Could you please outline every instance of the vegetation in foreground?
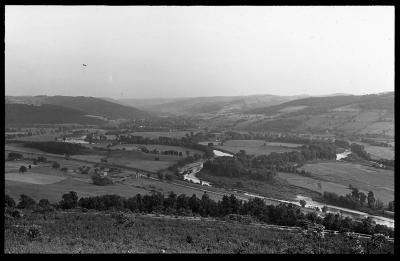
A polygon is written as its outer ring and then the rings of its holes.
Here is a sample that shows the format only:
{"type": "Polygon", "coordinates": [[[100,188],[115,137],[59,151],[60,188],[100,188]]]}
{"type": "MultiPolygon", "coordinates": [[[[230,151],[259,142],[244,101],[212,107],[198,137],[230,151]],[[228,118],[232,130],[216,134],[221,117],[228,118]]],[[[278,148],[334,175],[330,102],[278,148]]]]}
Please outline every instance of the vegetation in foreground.
{"type": "Polygon", "coordinates": [[[304,231],[303,233],[283,231],[232,222],[213,221],[199,220],[200,221],[168,218],[157,218],[135,214],[128,214],[120,212],[107,212],[83,211],[79,209],[64,211],[57,210],[40,212],[24,209],[5,221],[5,253],[238,253],[372,253],[388,253],[393,254],[394,250],[393,244],[378,236],[371,239],[358,239],[351,235],[324,235],[304,231]]]}

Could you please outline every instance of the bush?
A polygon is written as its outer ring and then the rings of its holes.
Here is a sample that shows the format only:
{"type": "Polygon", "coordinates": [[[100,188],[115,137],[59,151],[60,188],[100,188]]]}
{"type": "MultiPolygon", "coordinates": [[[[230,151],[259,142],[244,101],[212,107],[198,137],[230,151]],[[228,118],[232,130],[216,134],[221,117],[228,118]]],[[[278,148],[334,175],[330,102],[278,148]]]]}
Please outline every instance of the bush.
{"type": "Polygon", "coordinates": [[[20,197],[19,204],[18,202],[17,208],[22,208],[20,209],[29,208],[33,208],[36,204],[35,200],[32,198],[24,194],[23,193],[20,197]]]}
{"type": "Polygon", "coordinates": [[[63,209],[67,209],[76,208],[78,204],[78,197],[76,192],[72,191],[68,192],[70,193],[65,194],[62,196],[62,200],[60,202],[60,207],[63,209]]]}
{"type": "Polygon", "coordinates": [[[26,172],[27,170],[28,169],[24,166],[22,166],[19,168],[19,172],[22,173],[26,172]]]}
{"type": "Polygon", "coordinates": [[[18,160],[23,159],[23,155],[19,153],[10,152],[8,155],[7,160],[18,160]]]}
{"type": "Polygon", "coordinates": [[[13,198],[11,198],[7,193],[5,196],[5,207],[14,208],[16,204],[13,198]]]}
{"type": "Polygon", "coordinates": [[[50,204],[49,200],[45,199],[41,199],[38,204],[40,207],[46,207],[50,206],[50,204]]]}
{"type": "Polygon", "coordinates": [[[92,175],[92,178],[93,184],[103,186],[111,184],[113,184],[112,180],[109,178],[105,176],[100,176],[99,174],[96,174],[92,175]]]}
{"type": "Polygon", "coordinates": [[[52,168],[59,169],[60,168],[60,164],[57,162],[53,162],[52,164],[52,168]]]}
{"type": "Polygon", "coordinates": [[[39,226],[33,225],[27,229],[27,235],[29,240],[33,240],[41,238],[42,234],[43,234],[39,226]]]}

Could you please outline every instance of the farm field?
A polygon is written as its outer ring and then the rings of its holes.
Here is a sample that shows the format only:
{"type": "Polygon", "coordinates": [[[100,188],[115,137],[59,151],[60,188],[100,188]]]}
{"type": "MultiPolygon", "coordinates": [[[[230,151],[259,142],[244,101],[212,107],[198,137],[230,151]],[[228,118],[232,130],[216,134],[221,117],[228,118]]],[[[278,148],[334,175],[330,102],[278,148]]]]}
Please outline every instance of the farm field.
{"type": "Polygon", "coordinates": [[[23,137],[15,138],[15,140],[26,141],[54,141],[55,139],[56,138],[62,136],[62,133],[46,133],[48,134],[39,135],[27,136],[23,137]]]}
{"type": "Polygon", "coordinates": [[[278,177],[286,181],[290,184],[296,186],[309,189],[318,192],[322,194],[325,191],[329,192],[333,192],[339,195],[344,195],[349,193],[350,191],[347,186],[340,184],[335,183],[311,178],[292,173],[287,173],[279,172],[278,177]]]}
{"type": "Polygon", "coordinates": [[[382,158],[391,160],[394,159],[395,153],[394,148],[392,147],[387,147],[375,146],[367,144],[368,143],[357,142],[358,144],[363,145],[365,149],[371,156],[371,158],[376,159],[380,159],[382,158]]]}
{"type": "MultiPolygon", "coordinates": [[[[130,133],[131,135],[136,136],[141,136],[151,138],[166,137],[177,138],[181,138],[185,136],[186,134],[190,135],[190,131],[174,131],[170,132],[166,131],[162,132],[134,132],[130,133]]],[[[193,131],[193,133],[196,133],[196,131],[193,131]]]]}
{"type": "Polygon", "coordinates": [[[5,174],[5,180],[15,181],[33,184],[38,184],[42,185],[47,184],[51,184],[59,182],[67,178],[59,176],[42,174],[40,173],[30,172],[28,173],[21,174],[17,173],[9,173],[5,174]]]}
{"type": "Polygon", "coordinates": [[[270,142],[266,142],[263,140],[227,140],[223,146],[219,145],[215,146],[215,148],[224,150],[229,151],[233,153],[237,153],[241,150],[245,150],[246,154],[255,155],[267,155],[273,152],[281,153],[288,152],[296,150],[293,146],[290,142],[288,146],[281,146],[285,143],[279,143],[279,145],[275,144],[270,146],[270,142]],[[265,142],[267,146],[263,146],[265,142]]]}
{"type": "Polygon", "coordinates": [[[179,158],[174,156],[164,155],[160,155],[158,161],[155,160],[155,154],[150,154],[144,153],[137,151],[111,151],[107,158],[108,163],[111,163],[119,165],[123,165],[129,167],[138,168],[154,172],[168,167],[174,164],[179,158]]]}
{"type": "Polygon", "coordinates": [[[202,180],[211,182],[214,186],[223,187],[227,187],[239,190],[237,191],[243,190],[263,196],[285,200],[296,200],[297,195],[299,194],[313,198],[317,198],[321,196],[318,191],[311,190],[305,187],[301,187],[293,185],[288,182],[284,179],[277,176],[273,182],[258,181],[254,180],[249,180],[237,178],[219,177],[214,176],[206,171],[201,171],[195,175],[202,180]]]}
{"type": "Polygon", "coordinates": [[[124,147],[127,151],[133,150],[137,150],[141,147],[145,147],[149,150],[153,150],[156,149],[160,151],[165,151],[172,150],[180,152],[185,156],[186,156],[186,151],[190,151],[190,155],[196,154],[194,153],[202,154],[202,152],[197,150],[176,146],[163,145],[153,144],[117,144],[119,145],[112,146],[111,149],[121,149],[121,151],[124,147]]]}
{"type": "MultiPolygon", "coordinates": [[[[349,187],[349,184],[356,187],[365,192],[372,190],[377,198],[386,204],[394,199],[394,171],[382,169],[378,169],[354,163],[340,162],[321,162],[319,163],[307,164],[300,168],[308,172],[327,181],[349,187]]],[[[311,186],[305,181],[303,186],[309,188],[316,185],[311,186]]],[[[321,182],[320,180],[316,179],[316,183],[321,182]]]]}
{"type": "Polygon", "coordinates": [[[126,197],[130,197],[135,195],[138,193],[144,194],[149,193],[149,191],[123,184],[116,184],[105,186],[97,186],[85,181],[72,178],[69,178],[53,184],[40,185],[8,180],[5,181],[5,194],[8,194],[16,200],[18,200],[21,194],[25,194],[33,198],[38,201],[43,198],[47,198],[51,202],[57,202],[61,199],[62,195],[71,191],[77,192],[78,196],[81,197],[109,194],[117,194],[126,197]]]}

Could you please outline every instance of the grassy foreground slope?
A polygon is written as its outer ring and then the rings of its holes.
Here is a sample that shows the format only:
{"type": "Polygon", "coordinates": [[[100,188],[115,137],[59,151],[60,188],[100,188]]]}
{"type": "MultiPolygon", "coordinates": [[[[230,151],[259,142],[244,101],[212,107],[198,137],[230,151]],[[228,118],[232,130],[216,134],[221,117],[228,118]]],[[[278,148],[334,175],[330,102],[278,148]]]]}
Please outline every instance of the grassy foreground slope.
{"type": "Polygon", "coordinates": [[[5,253],[353,253],[357,252],[357,246],[361,245],[365,253],[393,253],[393,243],[386,242],[377,248],[367,240],[354,240],[341,235],[327,235],[322,239],[295,232],[283,231],[236,223],[227,223],[215,220],[211,221],[202,220],[198,221],[166,218],[156,218],[147,216],[131,214],[128,222],[119,222],[116,213],[101,212],[59,211],[43,214],[33,213],[29,210],[24,210],[23,217],[6,220],[4,233],[5,239],[5,253]],[[41,235],[32,236],[32,228],[40,229],[41,235]]]}

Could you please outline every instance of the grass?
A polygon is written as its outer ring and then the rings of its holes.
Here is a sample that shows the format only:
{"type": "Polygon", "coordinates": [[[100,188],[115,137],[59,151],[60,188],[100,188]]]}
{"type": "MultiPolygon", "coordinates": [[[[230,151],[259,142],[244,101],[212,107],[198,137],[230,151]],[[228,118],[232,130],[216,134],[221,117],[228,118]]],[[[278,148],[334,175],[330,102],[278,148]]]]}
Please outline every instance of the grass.
{"type": "MultiPolygon", "coordinates": [[[[375,197],[379,199],[386,204],[390,201],[394,200],[394,171],[392,170],[378,169],[355,163],[340,162],[334,161],[330,161],[328,162],[323,162],[307,164],[300,168],[312,173],[317,177],[316,181],[323,183],[317,178],[321,178],[330,182],[348,187],[350,184],[358,188],[362,191],[367,192],[370,190],[374,191],[375,197]]],[[[308,184],[303,186],[309,188],[308,184]]]]}
{"type": "MultiPolygon", "coordinates": [[[[224,223],[220,221],[195,221],[179,219],[158,219],[147,216],[137,215],[131,215],[128,223],[118,224],[112,215],[102,212],[91,212],[83,213],[79,211],[55,212],[47,215],[45,220],[41,214],[36,214],[24,211],[25,216],[20,219],[13,219],[6,224],[4,234],[5,238],[4,247],[4,253],[350,253],[350,244],[342,244],[346,241],[342,236],[327,235],[323,241],[313,238],[308,238],[299,233],[271,229],[236,223],[224,223]],[[33,225],[39,226],[42,236],[31,240],[23,229],[33,225]]],[[[387,243],[383,246],[382,252],[393,253],[393,244],[387,243]]],[[[361,245],[366,246],[366,242],[362,240],[361,245]]]]}
{"type": "Polygon", "coordinates": [[[297,195],[302,194],[300,195],[307,196],[313,198],[317,198],[321,196],[320,193],[305,188],[294,186],[282,179],[278,177],[272,182],[261,181],[251,180],[240,178],[216,177],[206,171],[202,171],[195,175],[202,180],[208,181],[217,186],[221,186],[227,188],[243,190],[251,192],[267,197],[276,198],[286,200],[295,200],[297,195]],[[242,186],[237,186],[239,182],[242,186]]]}
{"type": "Polygon", "coordinates": [[[22,182],[27,183],[44,185],[45,184],[52,184],[64,180],[65,178],[63,177],[51,175],[47,175],[38,173],[34,173],[30,172],[29,173],[19,174],[16,173],[12,174],[5,174],[5,180],[8,180],[22,182]]]}
{"type": "Polygon", "coordinates": [[[368,153],[370,153],[372,159],[382,159],[380,158],[389,159],[394,159],[395,152],[393,147],[387,147],[375,146],[367,144],[368,143],[356,142],[359,144],[363,145],[365,149],[368,153]]]}
{"type": "Polygon", "coordinates": [[[179,158],[174,156],[164,155],[160,155],[158,161],[155,160],[156,155],[152,154],[145,153],[137,151],[112,151],[107,158],[109,164],[110,163],[132,167],[154,172],[159,170],[164,169],[172,165],[177,162],[179,158]]]}
{"type": "Polygon", "coordinates": [[[310,190],[318,192],[322,194],[325,191],[329,192],[333,192],[340,195],[345,195],[352,191],[350,191],[347,186],[340,184],[335,183],[321,180],[292,173],[286,173],[280,172],[279,174],[278,172],[278,177],[284,180],[290,184],[299,187],[306,188],[310,190]]]}
{"type": "Polygon", "coordinates": [[[289,143],[287,146],[282,143],[277,144],[266,142],[263,140],[229,140],[224,143],[223,147],[221,145],[215,146],[218,150],[218,148],[226,150],[235,153],[239,152],[241,150],[245,150],[247,154],[252,155],[267,155],[273,152],[281,153],[286,152],[294,151],[293,144],[289,143]],[[265,142],[267,146],[263,146],[265,142]]]}
{"type": "MultiPolygon", "coordinates": [[[[152,138],[165,137],[177,138],[181,138],[185,136],[186,134],[190,135],[190,131],[175,131],[171,132],[166,131],[162,132],[135,132],[131,133],[131,135],[136,136],[140,136],[152,138]]],[[[193,132],[196,133],[196,131],[193,132]]]]}
{"type": "Polygon", "coordinates": [[[15,140],[26,141],[55,141],[56,136],[57,137],[59,137],[63,134],[61,133],[46,133],[48,134],[35,135],[31,136],[27,136],[23,137],[15,138],[15,140]]]}

